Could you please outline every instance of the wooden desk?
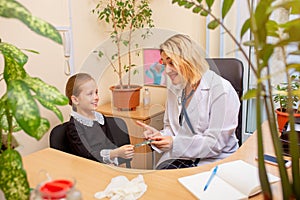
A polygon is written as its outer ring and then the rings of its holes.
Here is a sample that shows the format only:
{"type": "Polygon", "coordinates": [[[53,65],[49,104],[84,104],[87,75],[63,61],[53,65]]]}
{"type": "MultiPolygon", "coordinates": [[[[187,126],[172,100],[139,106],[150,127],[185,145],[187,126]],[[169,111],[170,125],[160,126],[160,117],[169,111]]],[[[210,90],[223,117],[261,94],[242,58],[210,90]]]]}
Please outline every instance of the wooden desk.
{"type": "MultiPolygon", "coordinates": [[[[75,177],[77,181],[77,188],[82,192],[84,200],[94,199],[93,196],[97,191],[103,191],[110,182],[112,178],[120,175],[124,175],[130,180],[140,174],[144,175],[144,180],[148,187],[146,193],[140,198],[143,200],[166,199],[176,200],[189,199],[197,199],[176,180],[181,177],[209,170],[217,164],[240,159],[254,165],[258,165],[254,157],[257,155],[256,134],[254,133],[238,150],[238,151],[226,159],[213,163],[193,168],[170,170],[138,170],[112,167],[89,160],[64,153],[63,152],[48,148],[26,156],[23,159],[24,167],[27,172],[29,181],[31,187],[35,187],[39,181],[38,174],[41,170],[46,170],[53,177],[63,177],[68,176],[75,177]]],[[[268,133],[268,128],[265,122],[263,126],[265,149],[268,154],[273,154],[273,150],[270,144],[271,140],[268,133]]],[[[281,199],[281,187],[279,182],[272,185],[272,188],[274,199],[281,199]]],[[[267,171],[275,175],[279,176],[278,168],[271,165],[267,165],[267,171]]],[[[251,199],[263,199],[261,193],[251,199]]]]}
{"type": "MultiPolygon", "coordinates": [[[[113,116],[122,118],[126,122],[130,136],[130,140],[132,144],[136,144],[144,141],[143,128],[137,125],[136,126],[136,121],[140,121],[146,124],[150,125],[158,130],[163,129],[163,118],[165,109],[163,105],[155,104],[151,105],[150,107],[146,109],[142,106],[137,107],[135,111],[120,111],[112,107],[111,103],[109,103],[104,105],[100,105],[97,110],[99,112],[107,116],[113,116]]],[[[140,147],[135,150],[135,155],[132,161],[132,167],[138,169],[153,169],[153,159],[154,159],[153,155],[158,155],[153,153],[148,145],[140,147]]]]}

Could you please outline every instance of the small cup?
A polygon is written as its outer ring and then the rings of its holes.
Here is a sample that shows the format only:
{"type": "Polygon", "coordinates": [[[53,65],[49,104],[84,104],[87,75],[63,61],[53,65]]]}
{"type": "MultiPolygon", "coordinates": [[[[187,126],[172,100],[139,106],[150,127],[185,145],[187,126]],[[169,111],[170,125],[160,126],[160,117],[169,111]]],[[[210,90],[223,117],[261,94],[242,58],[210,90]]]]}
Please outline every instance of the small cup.
{"type": "Polygon", "coordinates": [[[42,182],[37,186],[32,195],[31,200],[77,200],[81,200],[81,193],[77,190],[75,186],[76,184],[76,180],[74,179],[55,179],[53,180],[49,180],[42,182]]]}

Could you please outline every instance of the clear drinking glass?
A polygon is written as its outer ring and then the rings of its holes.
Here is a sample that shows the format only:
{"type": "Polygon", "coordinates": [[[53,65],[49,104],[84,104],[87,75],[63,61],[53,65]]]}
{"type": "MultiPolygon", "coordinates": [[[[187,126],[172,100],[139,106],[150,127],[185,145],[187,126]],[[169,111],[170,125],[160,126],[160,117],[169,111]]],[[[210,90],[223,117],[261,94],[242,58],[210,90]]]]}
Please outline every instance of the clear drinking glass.
{"type": "Polygon", "coordinates": [[[30,200],[81,200],[82,196],[80,191],[76,189],[76,179],[74,178],[64,178],[60,179],[50,179],[42,182],[38,184],[36,188],[32,191],[30,200]]]}

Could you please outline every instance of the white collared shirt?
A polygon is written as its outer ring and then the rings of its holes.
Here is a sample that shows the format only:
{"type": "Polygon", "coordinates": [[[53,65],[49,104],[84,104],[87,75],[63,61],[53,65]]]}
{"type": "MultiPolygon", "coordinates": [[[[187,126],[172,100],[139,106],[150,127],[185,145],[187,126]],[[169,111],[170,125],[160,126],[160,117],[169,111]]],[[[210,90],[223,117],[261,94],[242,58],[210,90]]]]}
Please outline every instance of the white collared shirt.
{"type": "Polygon", "coordinates": [[[178,101],[181,97],[182,90],[175,89],[171,86],[168,92],[165,115],[164,116],[164,128],[161,133],[164,135],[168,135],[173,137],[173,146],[171,150],[164,153],[158,164],[165,160],[172,158],[188,158],[186,159],[200,158],[200,163],[206,160],[215,160],[224,158],[237,150],[238,146],[235,130],[238,124],[238,117],[240,102],[237,93],[229,82],[210,70],[208,70],[203,76],[199,85],[191,99],[189,104],[186,109],[191,123],[196,134],[193,134],[188,125],[184,115],[182,127],[179,124],[179,116],[182,106],[178,101]]]}

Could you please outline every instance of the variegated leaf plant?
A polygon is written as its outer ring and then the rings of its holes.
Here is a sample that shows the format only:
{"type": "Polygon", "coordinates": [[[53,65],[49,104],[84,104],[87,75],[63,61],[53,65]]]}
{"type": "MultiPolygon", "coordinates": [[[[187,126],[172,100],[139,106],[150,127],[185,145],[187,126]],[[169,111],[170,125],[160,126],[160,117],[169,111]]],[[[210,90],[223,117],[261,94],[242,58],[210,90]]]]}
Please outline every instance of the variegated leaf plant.
{"type": "MultiPolygon", "coordinates": [[[[23,168],[22,159],[18,151],[12,149],[12,133],[22,130],[29,135],[38,140],[42,138],[45,133],[49,130],[50,126],[49,121],[40,115],[39,104],[55,113],[58,118],[63,122],[63,115],[57,106],[67,105],[68,101],[67,97],[60,93],[58,89],[44,82],[40,79],[36,77],[32,77],[25,71],[24,66],[28,60],[28,56],[21,50],[12,44],[0,41],[0,51],[4,59],[4,71],[0,74],[3,76],[0,81],[5,81],[6,85],[6,91],[0,99],[0,147],[5,146],[5,150],[0,150],[0,188],[3,192],[7,200],[25,200],[29,199],[30,189],[25,169],[23,168]],[[7,134],[7,144],[3,144],[1,139],[3,134],[7,134]]],[[[0,0],[0,16],[7,18],[14,18],[22,22],[30,29],[41,36],[46,37],[62,45],[62,38],[56,29],[49,23],[32,15],[25,7],[15,0],[0,0]]]]}

